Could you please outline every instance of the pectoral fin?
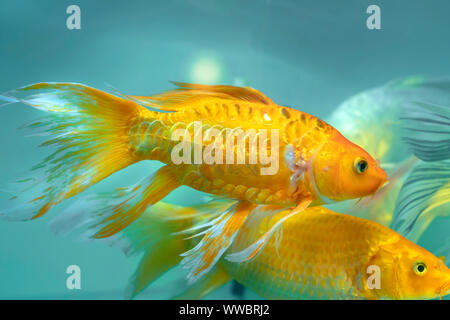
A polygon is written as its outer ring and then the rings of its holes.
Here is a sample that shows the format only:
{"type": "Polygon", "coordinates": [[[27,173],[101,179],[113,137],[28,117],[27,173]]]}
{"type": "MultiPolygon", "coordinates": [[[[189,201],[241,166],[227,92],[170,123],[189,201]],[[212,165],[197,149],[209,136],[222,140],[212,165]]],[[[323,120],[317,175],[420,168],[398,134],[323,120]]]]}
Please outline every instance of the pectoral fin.
{"type": "Polygon", "coordinates": [[[232,243],[237,233],[249,214],[257,205],[247,202],[238,202],[227,210],[212,223],[206,223],[210,228],[199,233],[204,235],[201,241],[192,249],[183,254],[184,258],[181,263],[185,269],[189,269],[188,280],[192,283],[196,281],[203,275],[210,271],[224,253],[232,243]]]}
{"type": "MultiPolygon", "coordinates": [[[[277,229],[282,226],[283,222],[295,215],[301,212],[305,209],[311,204],[312,200],[310,199],[305,199],[296,206],[296,207],[289,211],[286,211],[286,214],[280,219],[266,232],[255,242],[244,250],[228,254],[226,257],[226,259],[232,262],[242,262],[247,261],[255,257],[264,247],[267,243],[270,238],[277,229]]],[[[259,227],[258,225],[254,227],[259,227]]]]}

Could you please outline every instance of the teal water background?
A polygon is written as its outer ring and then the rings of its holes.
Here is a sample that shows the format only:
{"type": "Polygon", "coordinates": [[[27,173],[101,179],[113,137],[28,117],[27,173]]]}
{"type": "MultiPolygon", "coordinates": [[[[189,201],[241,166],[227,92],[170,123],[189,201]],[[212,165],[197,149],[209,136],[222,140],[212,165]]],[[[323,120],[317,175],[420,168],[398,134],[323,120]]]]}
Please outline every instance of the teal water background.
{"type": "MultiPolygon", "coordinates": [[[[25,85],[41,81],[78,82],[105,90],[109,84],[123,92],[142,95],[156,93],[171,88],[170,80],[249,85],[263,92],[276,102],[325,118],[345,99],[364,90],[381,85],[390,80],[412,75],[450,75],[450,18],[450,2],[446,0],[422,1],[368,1],[362,0],[330,1],[288,1],[284,0],[246,1],[189,0],[179,1],[37,1],[9,0],[0,4],[0,93],[25,85]],[[66,7],[76,3],[81,9],[81,30],[67,30],[66,25],[66,7]],[[381,30],[368,30],[366,26],[366,9],[371,3],[381,7],[381,30]]],[[[126,259],[120,251],[100,243],[81,244],[73,237],[56,237],[48,227],[48,221],[62,206],[42,218],[24,223],[0,222],[0,298],[54,299],[103,298],[120,299],[137,260],[126,259]],[[66,267],[72,264],[80,265],[82,274],[82,289],[70,291],[66,287],[66,267]]],[[[24,138],[24,132],[16,129],[22,124],[40,117],[42,113],[18,103],[0,109],[0,180],[2,184],[20,177],[47,154],[46,149],[36,148],[41,138],[24,138]]],[[[151,172],[160,165],[156,163],[142,162],[115,174],[87,191],[92,192],[130,185],[151,172]]],[[[180,273],[175,270],[150,287],[140,298],[169,298],[182,284],[176,280],[180,273]]],[[[448,221],[442,219],[434,222],[419,243],[428,249],[437,248],[450,226],[448,221]]],[[[202,193],[181,187],[166,199],[181,204],[188,204],[202,201],[202,193]]],[[[207,298],[233,298],[228,285],[207,298]]],[[[246,298],[256,297],[247,291],[246,298]]],[[[4,194],[0,199],[0,206],[5,199],[4,194]]]]}

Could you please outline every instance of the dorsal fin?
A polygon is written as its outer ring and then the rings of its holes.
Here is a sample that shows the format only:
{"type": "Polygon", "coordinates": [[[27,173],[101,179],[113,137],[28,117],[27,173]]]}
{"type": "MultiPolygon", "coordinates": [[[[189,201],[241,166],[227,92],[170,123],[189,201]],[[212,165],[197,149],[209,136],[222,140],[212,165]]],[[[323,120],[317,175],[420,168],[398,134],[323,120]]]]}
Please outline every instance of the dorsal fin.
{"type": "Polygon", "coordinates": [[[194,101],[201,99],[213,97],[234,100],[240,100],[263,104],[265,105],[272,104],[273,101],[257,90],[249,87],[238,87],[226,85],[209,85],[175,82],[171,82],[178,88],[152,96],[137,96],[127,95],[128,98],[138,102],[143,105],[161,110],[170,111],[176,111],[188,105],[194,101]]]}

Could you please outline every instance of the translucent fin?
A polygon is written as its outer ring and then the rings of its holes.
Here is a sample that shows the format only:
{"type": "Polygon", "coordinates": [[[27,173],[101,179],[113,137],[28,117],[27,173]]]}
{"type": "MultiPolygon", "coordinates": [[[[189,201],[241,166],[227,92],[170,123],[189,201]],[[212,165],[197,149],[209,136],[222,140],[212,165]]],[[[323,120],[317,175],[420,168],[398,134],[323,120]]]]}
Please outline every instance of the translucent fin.
{"type": "Polygon", "coordinates": [[[248,87],[239,87],[223,85],[207,85],[173,82],[178,88],[174,90],[169,91],[152,96],[139,96],[125,95],[123,96],[148,107],[166,111],[177,111],[193,102],[201,99],[213,97],[227,99],[249,101],[266,105],[274,103],[270,99],[255,89],[248,87]]]}
{"type": "Polygon", "coordinates": [[[201,279],[195,283],[190,286],[187,290],[179,295],[175,296],[174,299],[181,300],[196,300],[200,299],[204,297],[208,294],[230,281],[231,279],[229,275],[222,267],[216,266],[206,275],[201,279]]]}
{"type": "Polygon", "coordinates": [[[434,77],[417,75],[404,78],[393,80],[387,83],[384,87],[394,90],[419,90],[421,96],[424,96],[424,93],[432,93],[428,90],[440,91],[445,92],[450,90],[450,77],[434,77]]]}
{"type": "Polygon", "coordinates": [[[156,203],[161,200],[180,185],[172,168],[167,166],[162,167],[153,175],[144,179],[138,184],[128,188],[118,189],[115,193],[111,194],[112,198],[106,200],[103,205],[99,203],[95,208],[102,208],[105,218],[97,226],[102,228],[93,236],[96,238],[104,238],[112,235],[125,228],[145,211],[147,207],[156,203]]]}
{"type": "Polygon", "coordinates": [[[171,169],[165,166],[159,169],[155,174],[145,178],[135,185],[127,188],[119,188],[112,192],[106,192],[89,195],[79,200],[65,210],[54,219],[52,224],[56,233],[61,234],[65,234],[77,228],[88,225],[89,228],[84,235],[87,238],[104,238],[112,236],[126,227],[142,214],[146,209],[159,201],[179,186],[171,169]]]}
{"type": "Polygon", "coordinates": [[[435,77],[413,76],[389,82],[385,85],[356,94],[343,102],[326,120],[343,134],[346,138],[362,147],[375,158],[380,160],[382,164],[401,161],[410,156],[411,152],[402,139],[402,127],[399,119],[402,115],[404,110],[412,103],[422,101],[439,105],[446,105],[450,100],[450,77],[435,77]]]}
{"type": "Polygon", "coordinates": [[[4,95],[0,95],[0,101],[2,101],[2,104],[1,102],[0,107],[3,107],[13,103],[16,103],[17,101],[17,99],[4,95]]]}
{"type": "Polygon", "coordinates": [[[136,270],[130,279],[125,292],[125,297],[129,299],[133,298],[143,290],[150,284],[181,261],[180,254],[186,250],[187,245],[182,236],[176,236],[174,233],[190,224],[192,220],[188,217],[197,210],[187,207],[182,207],[165,203],[157,203],[145,212],[129,226],[111,238],[107,241],[119,247],[128,255],[142,254],[136,270]],[[170,218],[174,216],[178,217],[177,221],[170,218]]]}
{"type": "Polygon", "coordinates": [[[112,213],[104,208],[105,203],[118,201],[117,197],[125,196],[119,190],[113,195],[109,193],[101,193],[85,197],[82,201],[78,201],[51,220],[50,226],[53,231],[59,235],[66,235],[74,231],[80,233],[81,240],[100,241],[119,248],[128,256],[142,254],[138,267],[131,280],[126,292],[126,298],[132,298],[161,275],[179,263],[182,258],[182,253],[189,249],[195,241],[186,241],[186,236],[194,235],[193,231],[185,232],[197,224],[205,224],[216,219],[223,214],[223,210],[229,208],[236,202],[228,200],[215,200],[211,202],[190,207],[182,206],[160,202],[156,203],[148,208],[127,227],[107,238],[98,239],[92,238],[103,225],[102,221],[112,213]]]}
{"type": "Polygon", "coordinates": [[[416,241],[427,226],[438,212],[434,209],[450,202],[450,160],[427,163],[420,163],[414,167],[401,189],[396,203],[393,221],[390,227],[398,232],[412,241],[416,241]],[[424,223],[425,219],[429,222],[424,223]]]}
{"type": "Polygon", "coordinates": [[[114,93],[116,95],[125,99],[130,100],[140,105],[142,105],[148,108],[149,110],[160,113],[169,113],[174,112],[169,110],[164,110],[158,107],[154,107],[150,102],[152,100],[145,99],[149,97],[141,97],[129,95],[127,95],[121,92],[109,84],[106,84],[110,91],[114,93]],[[140,99],[135,99],[138,98],[140,99]]]}
{"type": "Polygon", "coordinates": [[[212,225],[206,230],[200,233],[205,235],[200,242],[192,249],[183,254],[184,257],[181,263],[185,269],[189,269],[188,278],[189,283],[193,283],[212,269],[219,259],[232,243],[237,233],[250,212],[256,206],[247,202],[240,202],[231,207],[218,218],[206,226],[212,225]]]}
{"type": "Polygon", "coordinates": [[[420,159],[424,161],[436,161],[450,159],[450,98],[447,105],[439,105],[431,103],[416,102],[405,110],[405,115],[401,118],[403,127],[405,131],[403,139],[411,148],[414,154],[420,159]]]}
{"type": "MultiPolygon", "coordinates": [[[[150,207],[138,218],[126,228],[110,237],[96,240],[121,249],[128,256],[140,256],[140,261],[134,274],[130,279],[125,294],[126,298],[133,298],[155,280],[176,265],[181,261],[181,253],[186,251],[190,245],[179,232],[192,226],[193,220],[198,218],[200,211],[194,207],[184,207],[162,202],[158,202],[150,207]]],[[[77,202],[51,220],[50,226],[53,231],[60,235],[64,235],[74,231],[81,233],[81,240],[95,240],[90,238],[98,229],[98,221],[103,219],[106,212],[96,212],[95,207],[95,199],[112,198],[107,193],[87,196],[85,200],[77,202]]],[[[214,212],[209,212],[205,217],[214,212]]],[[[200,205],[201,209],[207,210],[200,205]]]]}
{"type": "Polygon", "coordinates": [[[55,148],[54,152],[33,168],[32,177],[24,182],[24,189],[33,189],[31,193],[21,192],[14,199],[21,205],[12,209],[0,210],[2,218],[12,220],[25,220],[38,217],[46,213],[51,207],[65,199],[75,195],[115,172],[124,168],[137,161],[129,150],[128,138],[129,122],[140,112],[149,112],[144,108],[134,103],[84,85],[71,83],[39,83],[18,89],[10,93],[4,100],[24,103],[37,109],[48,112],[48,117],[32,123],[26,126],[51,137],[40,146],[51,146],[55,148]]]}
{"type": "Polygon", "coordinates": [[[151,242],[152,244],[145,252],[145,253],[141,259],[135,272],[130,279],[125,292],[125,298],[132,299],[152,282],[158,278],[180,262],[181,258],[180,255],[186,248],[182,240],[178,237],[171,237],[169,232],[165,233],[163,238],[157,235],[168,231],[164,229],[156,230],[152,235],[155,239],[151,242]]]}
{"type": "MultiPolygon", "coordinates": [[[[301,213],[305,209],[310,205],[311,201],[310,199],[306,199],[299,203],[296,207],[289,211],[280,219],[267,231],[254,243],[245,249],[240,251],[227,254],[225,258],[229,261],[234,262],[242,262],[247,261],[253,258],[264,248],[268,241],[275,231],[280,232],[276,240],[276,243],[280,243],[282,234],[282,230],[278,231],[280,227],[282,227],[283,222],[297,214],[301,213]]],[[[255,224],[254,227],[259,227],[259,225],[255,224]]]]}
{"type": "Polygon", "coordinates": [[[447,238],[443,245],[434,252],[433,253],[437,256],[448,266],[449,266],[450,260],[450,238],[447,238]]]}
{"type": "MultiPolygon", "coordinates": [[[[207,202],[196,205],[190,206],[184,208],[190,208],[191,214],[188,218],[195,218],[195,221],[198,221],[193,228],[198,229],[199,225],[203,224],[204,221],[212,221],[210,219],[218,216],[225,211],[232,205],[237,203],[237,201],[233,199],[221,198],[216,198],[207,202]]],[[[182,216],[176,215],[171,215],[169,219],[186,219],[187,215],[186,214],[182,216]]],[[[180,233],[187,234],[186,230],[182,230],[180,233]]]]}
{"type": "Polygon", "coordinates": [[[396,202],[401,188],[414,164],[419,161],[421,161],[414,156],[412,156],[404,161],[393,165],[388,172],[389,180],[388,184],[373,195],[359,199],[354,205],[350,207],[351,202],[346,203],[339,202],[330,208],[334,210],[376,222],[388,227],[391,223],[393,218],[396,202]]]}

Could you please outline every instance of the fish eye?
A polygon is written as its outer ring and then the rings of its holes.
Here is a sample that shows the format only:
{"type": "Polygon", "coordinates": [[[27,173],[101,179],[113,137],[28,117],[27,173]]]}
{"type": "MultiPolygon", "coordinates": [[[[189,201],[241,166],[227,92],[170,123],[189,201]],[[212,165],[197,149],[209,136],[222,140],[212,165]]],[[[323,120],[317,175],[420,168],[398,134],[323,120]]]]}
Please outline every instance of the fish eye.
{"type": "Polygon", "coordinates": [[[354,166],[355,171],[359,174],[363,173],[367,170],[368,166],[368,162],[365,159],[361,158],[357,157],[359,158],[356,158],[354,166]]]}
{"type": "Polygon", "coordinates": [[[413,265],[413,271],[414,271],[416,275],[422,276],[426,274],[427,270],[427,266],[425,262],[421,261],[416,261],[413,265]]]}

